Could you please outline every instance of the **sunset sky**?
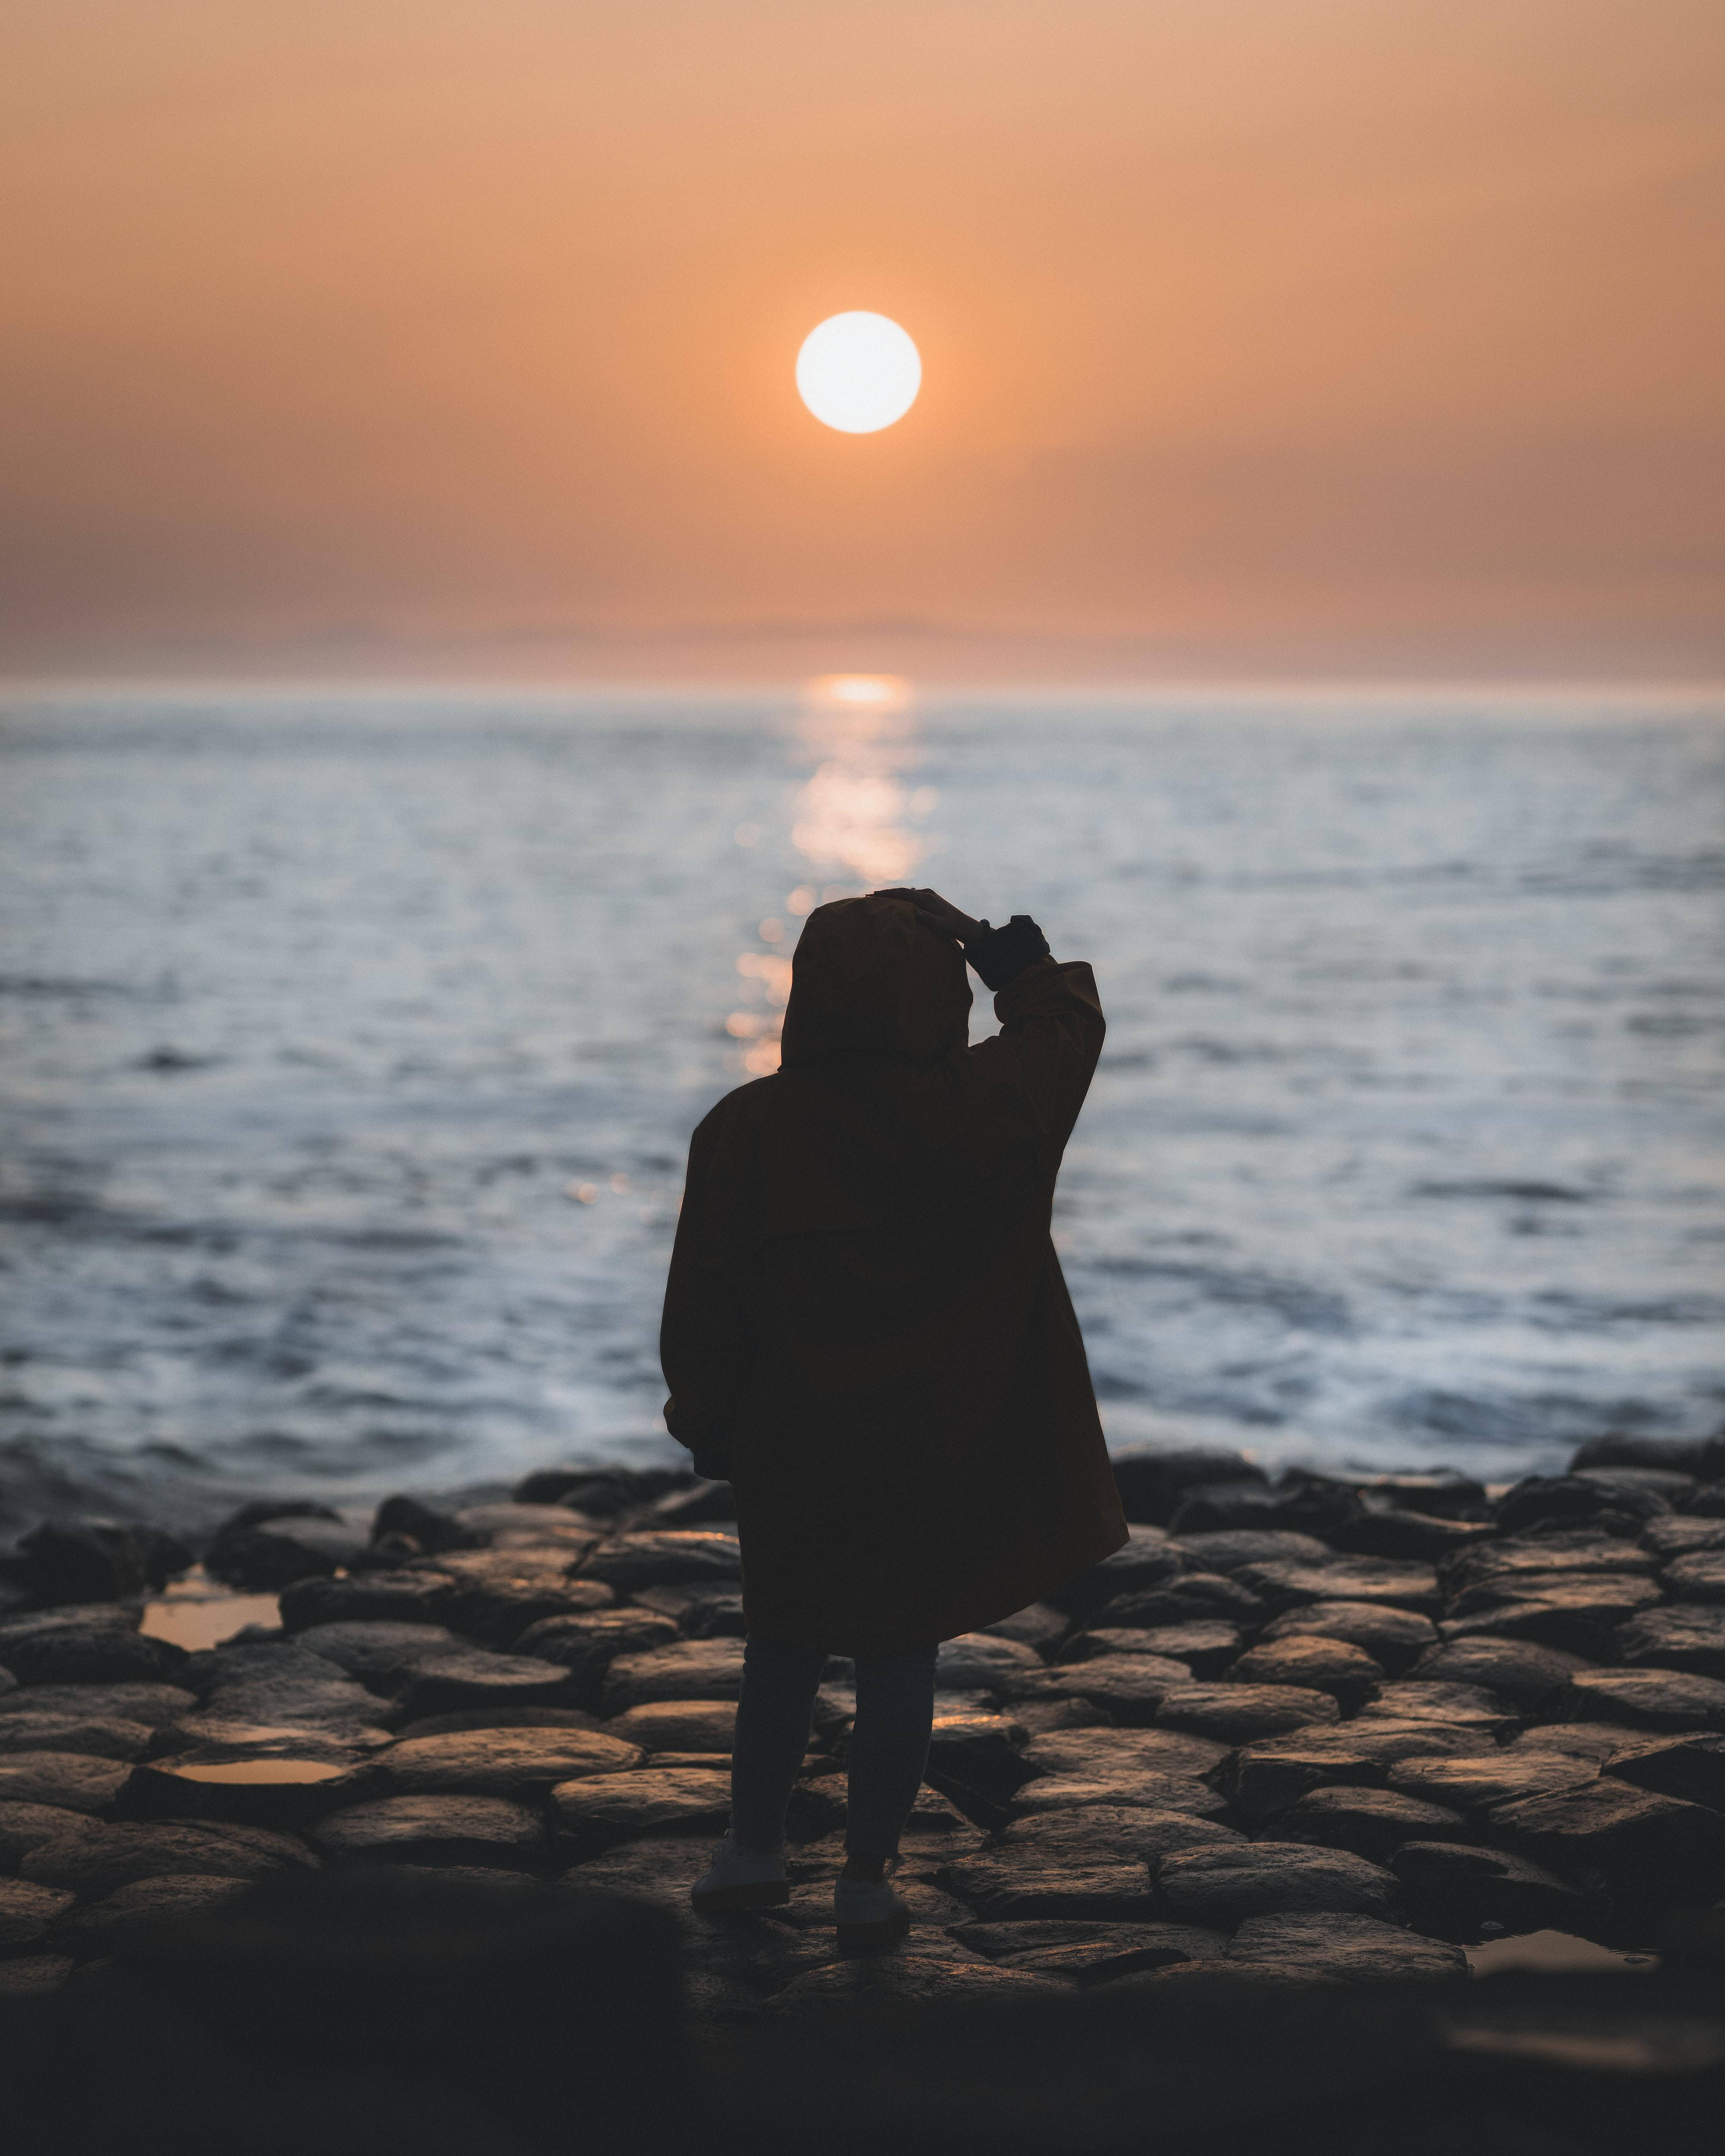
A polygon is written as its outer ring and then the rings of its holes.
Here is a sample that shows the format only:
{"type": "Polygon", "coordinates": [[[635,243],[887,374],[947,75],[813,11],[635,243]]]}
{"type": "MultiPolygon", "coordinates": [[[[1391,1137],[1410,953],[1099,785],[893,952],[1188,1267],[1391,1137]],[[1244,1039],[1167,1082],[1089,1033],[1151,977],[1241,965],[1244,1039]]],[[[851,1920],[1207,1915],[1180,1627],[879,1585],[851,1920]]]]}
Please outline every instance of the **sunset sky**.
{"type": "Polygon", "coordinates": [[[1306,674],[1716,676],[1725,673],[1725,15],[1716,0],[20,0],[0,95],[6,187],[3,670],[15,674],[750,676],[867,665],[977,678],[1306,674]],[[798,403],[791,374],[799,341],[823,316],[857,307],[893,316],[922,349],[923,393],[897,426],[864,437],[824,429],[798,403]]]}

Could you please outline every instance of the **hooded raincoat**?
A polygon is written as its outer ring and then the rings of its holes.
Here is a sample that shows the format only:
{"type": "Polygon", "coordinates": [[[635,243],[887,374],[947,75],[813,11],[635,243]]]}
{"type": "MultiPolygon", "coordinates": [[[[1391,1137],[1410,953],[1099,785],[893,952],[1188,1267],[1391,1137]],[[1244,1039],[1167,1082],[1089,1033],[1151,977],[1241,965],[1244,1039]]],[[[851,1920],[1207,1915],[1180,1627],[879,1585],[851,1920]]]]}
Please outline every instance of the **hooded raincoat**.
{"type": "Polygon", "coordinates": [[[967,1047],[970,990],[960,950],[918,922],[908,900],[875,896],[826,905],[810,915],[796,952],[779,1072],[727,1095],[695,1132],[660,1336],[668,1426],[706,1473],[729,1477],[736,1495],[750,1633],[848,1654],[895,1655],[987,1625],[1036,1599],[1127,1542],[1078,1327],[1050,1235],[1054,1181],[1101,1047],[1104,1024],[1090,966],[1035,957],[999,989],[997,1036],[967,1047]]]}

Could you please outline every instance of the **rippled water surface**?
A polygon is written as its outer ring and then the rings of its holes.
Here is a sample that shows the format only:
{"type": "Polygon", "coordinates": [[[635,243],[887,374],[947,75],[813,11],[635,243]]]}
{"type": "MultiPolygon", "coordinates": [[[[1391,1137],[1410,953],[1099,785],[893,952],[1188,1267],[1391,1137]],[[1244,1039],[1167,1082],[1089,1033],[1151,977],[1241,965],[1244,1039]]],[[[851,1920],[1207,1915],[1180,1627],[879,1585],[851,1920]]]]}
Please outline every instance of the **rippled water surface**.
{"type": "Polygon", "coordinates": [[[1459,1464],[1513,1476],[1599,1428],[1711,1429],[1725,1396],[1725,713],[1702,701],[1462,696],[921,700],[884,682],[773,696],[18,696],[0,710],[5,1433],[37,1467],[132,1453],[141,1487],[211,1470],[260,1489],[341,1479],[349,1491],[499,1478],[554,1458],[665,1456],[655,1333],[688,1130],[715,1097],[774,1061],[777,1017],[800,912],[823,896],[916,874],[980,915],[1033,911],[1061,954],[1094,961],[1111,1022],[1107,1052],[1065,1168],[1056,1229],[1112,1438],[1222,1436],[1274,1458],[1459,1464]]]}

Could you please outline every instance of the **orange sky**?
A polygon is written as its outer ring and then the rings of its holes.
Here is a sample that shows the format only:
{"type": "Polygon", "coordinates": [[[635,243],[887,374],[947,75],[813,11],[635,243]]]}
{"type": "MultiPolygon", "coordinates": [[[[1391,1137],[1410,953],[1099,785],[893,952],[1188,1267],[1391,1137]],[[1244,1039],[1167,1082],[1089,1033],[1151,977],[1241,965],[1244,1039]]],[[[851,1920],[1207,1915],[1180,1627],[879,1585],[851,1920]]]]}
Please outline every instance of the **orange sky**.
{"type": "Polygon", "coordinates": [[[1725,18],[1716,0],[23,0],[0,92],[8,237],[4,270],[3,668],[33,672],[785,674],[826,665],[978,675],[1310,673],[1724,674],[1725,18]],[[898,427],[868,438],[826,431],[796,401],[791,367],[807,329],[851,306],[901,320],[924,353],[924,393],[898,427]]]}

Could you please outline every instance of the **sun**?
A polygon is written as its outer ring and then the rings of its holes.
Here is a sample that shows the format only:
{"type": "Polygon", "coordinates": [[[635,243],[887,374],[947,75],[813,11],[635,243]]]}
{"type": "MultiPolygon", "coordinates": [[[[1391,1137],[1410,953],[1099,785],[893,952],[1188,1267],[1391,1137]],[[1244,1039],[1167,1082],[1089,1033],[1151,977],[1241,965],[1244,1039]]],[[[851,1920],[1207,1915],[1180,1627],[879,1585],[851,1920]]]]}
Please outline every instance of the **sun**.
{"type": "Polygon", "coordinates": [[[901,419],[916,400],[922,382],[922,364],[916,344],[900,325],[877,313],[853,311],[828,318],[812,331],[802,345],[796,364],[796,384],[804,404],[817,419],[833,429],[857,434],[878,431],[901,419]]]}

